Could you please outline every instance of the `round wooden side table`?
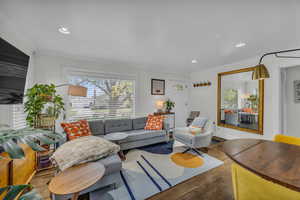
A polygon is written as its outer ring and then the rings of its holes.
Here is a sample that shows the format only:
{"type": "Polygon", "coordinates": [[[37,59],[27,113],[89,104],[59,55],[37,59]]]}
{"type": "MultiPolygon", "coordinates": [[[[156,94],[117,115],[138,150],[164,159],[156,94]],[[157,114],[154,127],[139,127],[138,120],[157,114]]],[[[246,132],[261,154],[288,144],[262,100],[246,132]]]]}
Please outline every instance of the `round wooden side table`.
{"type": "Polygon", "coordinates": [[[49,191],[52,193],[59,195],[64,195],[73,194],[72,200],[77,200],[79,196],[79,193],[84,190],[91,186],[101,179],[104,175],[105,171],[105,169],[104,165],[99,162],[90,162],[71,167],[59,173],[51,180],[49,185],[48,186],[49,191]]]}
{"type": "Polygon", "coordinates": [[[118,142],[125,139],[128,137],[128,134],[120,132],[114,132],[116,133],[111,133],[104,135],[104,139],[106,139],[116,143],[120,143],[118,142]]]}
{"type": "MultiPolygon", "coordinates": [[[[122,141],[128,137],[128,134],[120,132],[116,132],[114,133],[110,133],[106,135],[104,135],[104,139],[110,140],[111,142],[115,142],[114,143],[119,145],[121,140],[122,141]]],[[[118,154],[122,161],[126,160],[126,156],[125,156],[123,151],[121,149],[118,153],[118,154]]]]}

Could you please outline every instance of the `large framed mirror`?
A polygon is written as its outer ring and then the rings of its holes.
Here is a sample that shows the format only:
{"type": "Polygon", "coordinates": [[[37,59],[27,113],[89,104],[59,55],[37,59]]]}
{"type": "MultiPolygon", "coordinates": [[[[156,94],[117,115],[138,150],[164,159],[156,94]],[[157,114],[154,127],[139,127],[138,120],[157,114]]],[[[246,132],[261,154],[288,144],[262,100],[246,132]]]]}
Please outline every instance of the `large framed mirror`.
{"type": "Polygon", "coordinates": [[[264,80],[252,80],[252,73],[255,68],[253,67],[237,70],[220,73],[218,75],[218,101],[217,110],[218,126],[235,129],[252,133],[263,134],[264,101],[264,80]]]}

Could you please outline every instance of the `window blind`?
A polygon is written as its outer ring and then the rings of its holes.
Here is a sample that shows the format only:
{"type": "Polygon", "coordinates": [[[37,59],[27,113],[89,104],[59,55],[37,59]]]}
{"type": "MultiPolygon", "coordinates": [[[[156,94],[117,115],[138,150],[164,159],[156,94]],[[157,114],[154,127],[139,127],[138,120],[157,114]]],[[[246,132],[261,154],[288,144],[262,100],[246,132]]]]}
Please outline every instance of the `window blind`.
{"type": "Polygon", "coordinates": [[[134,114],[135,104],[135,80],[117,79],[107,78],[103,77],[101,78],[97,77],[81,76],[75,75],[77,76],[70,76],[68,81],[72,84],[76,85],[80,85],[88,89],[87,93],[87,97],[79,97],[69,96],[69,101],[68,116],[69,120],[88,119],[110,119],[128,117],[132,116],[134,114]]]}
{"type": "Polygon", "coordinates": [[[25,128],[26,126],[26,114],[24,112],[24,106],[21,104],[15,104],[17,105],[12,105],[12,128],[17,130],[20,129],[25,128]]]}

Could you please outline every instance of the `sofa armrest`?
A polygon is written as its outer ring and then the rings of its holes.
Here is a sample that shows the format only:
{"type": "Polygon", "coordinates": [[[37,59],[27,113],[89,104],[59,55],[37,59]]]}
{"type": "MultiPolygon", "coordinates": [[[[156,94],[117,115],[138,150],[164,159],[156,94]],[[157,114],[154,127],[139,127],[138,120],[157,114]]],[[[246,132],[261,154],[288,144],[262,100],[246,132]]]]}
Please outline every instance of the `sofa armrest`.
{"type": "Polygon", "coordinates": [[[206,147],[210,145],[212,137],[213,132],[211,131],[207,131],[204,133],[202,133],[198,135],[195,135],[192,141],[193,145],[195,148],[206,147]]]}
{"type": "Polygon", "coordinates": [[[175,128],[174,130],[175,134],[177,132],[189,132],[189,128],[187,127],[178,127],[180,128],[175,128]]]}

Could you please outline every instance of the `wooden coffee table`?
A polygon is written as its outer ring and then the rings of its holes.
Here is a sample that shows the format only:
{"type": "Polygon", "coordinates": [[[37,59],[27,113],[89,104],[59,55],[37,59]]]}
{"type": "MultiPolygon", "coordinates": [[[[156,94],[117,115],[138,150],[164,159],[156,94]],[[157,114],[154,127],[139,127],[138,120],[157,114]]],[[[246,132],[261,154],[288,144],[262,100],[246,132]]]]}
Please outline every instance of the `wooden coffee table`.
{"type": "Polygon", "coordinates": [[[86,163],[74,166],[63,171],[59,173],[51,180],[49,185],[48,186],[49,191],[52,193],[59,195],[64,195],[73,194],[72,200],[77,200],[80,192],[86,189],[94,184],[98,181],[103,177],[105,172],[105,168],[104,165],[99,162],[88,162],[90,163],[86,163]]]}

